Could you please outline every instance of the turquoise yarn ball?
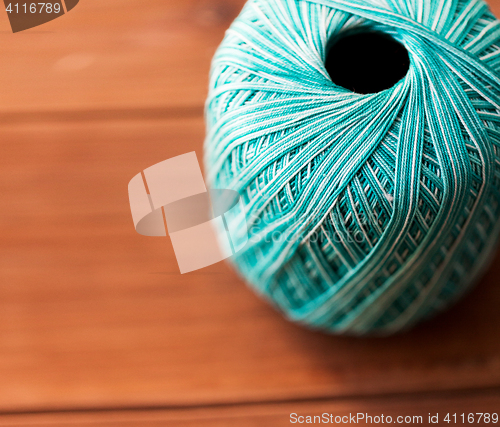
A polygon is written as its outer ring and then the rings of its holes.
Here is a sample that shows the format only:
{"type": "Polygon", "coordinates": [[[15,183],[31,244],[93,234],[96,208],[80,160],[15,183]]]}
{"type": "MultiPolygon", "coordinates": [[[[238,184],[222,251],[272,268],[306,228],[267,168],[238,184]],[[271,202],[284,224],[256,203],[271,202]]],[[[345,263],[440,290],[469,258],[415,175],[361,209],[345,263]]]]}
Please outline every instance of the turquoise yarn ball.
{"type": "MultiPolygon", "coordinates": [[[[310,327],[334,333],[358,334],[389,334],[411,326],[450,305],[473,284],[490,261],[500,230],[500,24],[482,0],[250,0],[227,32],[212,62],[206,113],[205,167],[210,187],[237,190],[244,202],[250,241],[231,261],[249,284],[290,319],[310,327]],[[384,33],[404,46],[409,56],[408,72],[390,88],[374,93],[359,94],[333,83],[324,65],[332,43],[352,31],[384,33]]],[[[333,67],[346,66],[333,58],[333,67]]]]}

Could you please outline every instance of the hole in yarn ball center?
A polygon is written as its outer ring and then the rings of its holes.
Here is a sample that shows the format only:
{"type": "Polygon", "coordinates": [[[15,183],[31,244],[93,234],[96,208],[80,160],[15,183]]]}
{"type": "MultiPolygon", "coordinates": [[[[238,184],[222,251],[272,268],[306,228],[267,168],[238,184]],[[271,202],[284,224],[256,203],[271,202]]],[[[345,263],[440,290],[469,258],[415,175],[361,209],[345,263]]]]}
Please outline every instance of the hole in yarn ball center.
{"type": "Polygon", "coordinates": [[[376,93],[392,87],[407,74],[410,63],[408,53],[403,45],[390,36],[380,32],[373,31],[346,35],[335,41],[328,52],[325,65],[330,77],[334,83],[347,89],[360,94],[376,93]]]}

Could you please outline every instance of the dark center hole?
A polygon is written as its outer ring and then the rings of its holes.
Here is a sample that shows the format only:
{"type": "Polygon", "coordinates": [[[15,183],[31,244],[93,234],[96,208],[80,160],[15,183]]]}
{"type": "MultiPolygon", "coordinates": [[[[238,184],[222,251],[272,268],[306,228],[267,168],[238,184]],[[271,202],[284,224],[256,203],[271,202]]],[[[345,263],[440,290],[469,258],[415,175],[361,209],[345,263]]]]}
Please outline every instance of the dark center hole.
{"type": "Polygon", "coordinates": [[[393,86],[406,75],[409,68],[409,59],[408,54],[404,46],[388,35],[378,32],[367,32],[348,35],[341,38],[332,45],[327,55],[325,66],[333,82],[338,85],[357,93],[363,94],[380,92],[393,86]]]}

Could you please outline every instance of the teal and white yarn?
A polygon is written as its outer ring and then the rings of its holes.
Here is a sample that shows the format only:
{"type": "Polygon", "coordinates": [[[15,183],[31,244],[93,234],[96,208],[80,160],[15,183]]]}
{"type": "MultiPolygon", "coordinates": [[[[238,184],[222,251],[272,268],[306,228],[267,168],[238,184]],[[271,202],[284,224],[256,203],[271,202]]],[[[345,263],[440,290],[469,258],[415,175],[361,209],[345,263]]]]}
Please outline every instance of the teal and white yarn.
{"type": "Polygon", "coordinates": [[[474,282],[492,256],[500,230],[500,23],[480,0],[250,0],[228,31],[213,60],[206,111],[207,129],[205,160],[209,186],[237,190],[244,200],[251,241],[232,261],[247,281],[290,319],[326,331],[351,334],[390,333],[406,328],[451,304],[474,282]],[[406,76],[389,89],[373,94],[356,94],[334,84],[324,66],[329,39],[351,29],[378,30],[390,35],[406,47],[411,62],[406,76]]]}

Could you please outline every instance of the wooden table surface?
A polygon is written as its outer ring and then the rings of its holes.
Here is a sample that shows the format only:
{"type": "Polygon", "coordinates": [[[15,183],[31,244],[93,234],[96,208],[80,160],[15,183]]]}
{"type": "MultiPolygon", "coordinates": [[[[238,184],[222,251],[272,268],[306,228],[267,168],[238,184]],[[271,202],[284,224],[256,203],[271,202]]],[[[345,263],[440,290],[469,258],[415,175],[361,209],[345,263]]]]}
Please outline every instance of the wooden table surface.
{"type": "MultiPolygon", "coordinates": [[[[239,0],[83,0],[69,14],[32,30],[11,34],[6,13],[0,13],[1,58],[0,127],[0,213],[0,426],[278,426],[290,424],[290,413],[319,415],[325,412],[340,416],[358,412],[404,416],[472,412],[500,412],[500,254],[478,287],[451,310],[405,334],[388,338],[355,339],[310,332],[288,322],[252,293],[225,263],[180,276],[169,239],[138,236],[133,227],[127,193],[127,182],[138,172],[162,160],[194,150],[201,159],[204,133],[203,112],[209,62],[224,32],[244,4],[239,0]]],[[[490,5],[500,15],[500,0],[490,5]]]]}

